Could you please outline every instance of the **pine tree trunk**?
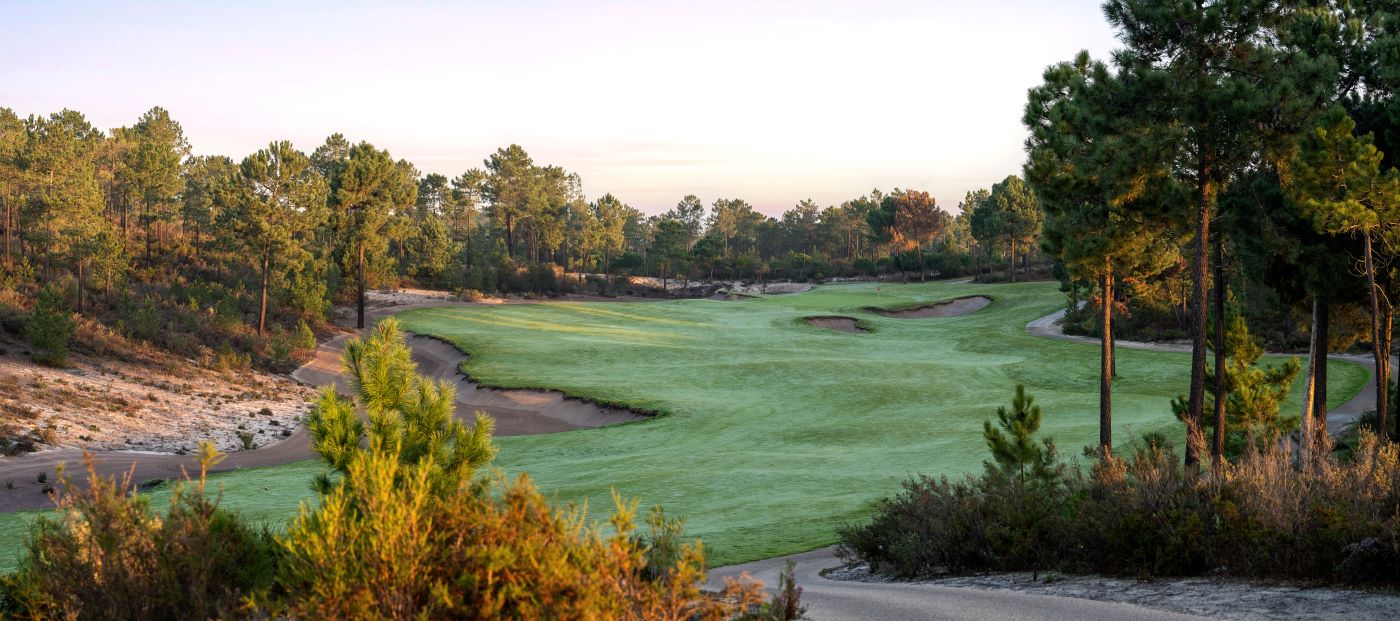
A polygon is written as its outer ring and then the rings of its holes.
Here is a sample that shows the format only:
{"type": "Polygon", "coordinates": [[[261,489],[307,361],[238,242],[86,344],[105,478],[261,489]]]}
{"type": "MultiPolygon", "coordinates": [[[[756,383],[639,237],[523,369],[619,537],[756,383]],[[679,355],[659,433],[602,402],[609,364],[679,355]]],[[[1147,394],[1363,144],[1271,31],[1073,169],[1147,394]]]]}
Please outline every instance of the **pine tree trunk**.
{"type": "Polygon", "coordinates": [[[1308,370],[1303,391],[1303,401],[1300,419],[1300,431],[1299,446],[1300,456],[1299,463],[1304,470],[1309,469],[1316,456],[1316,448],[1313,416],[1315,409],[1318,364],[1325,364],[1325,354],[1320,354],[1318,346],[1318,320],[1320,300],[1316,294],[1313,299],[1313,306],[1310,330],[1308,370]]]}
{"type": "Polygon", "coordinates": [[[1100,391],[1100,408],[1099,435],[1100,457],[1105,459],[1111,454],[1112,448],[1111,386],[1113,374],[1114,357],[1112,333],[1113,285],[1113,270],[1111,262],[1105,261],[1105,270],[1102,280],[1103,295],[1102,300],[1100,391]]]}
{"type": "Polygon", "coordinates": [[[76,310],[79,315],[83,315],[84,309],[84,260],[80,255],[77,262],[77,297],[76,310]]]}
{"type": "Polygon", "coordinates": [[[269,283],[270,265],[270,257],[268,253],[264,252],[262,262],[260,311],[259,316],[258,333],[259,337],[263,336],[265,329],[265,324],[269,283]]]}
{"type": "Polygon", "coordinates": [[[506,226],[505,228],[508,256],[513,262],[515,257],[514,250],[514,243],[512,225],[512,216],[509,212],[506,214],[505,221],[506,226]]]}
{"type": "Polygon", "coordinates": [[[6,263],[7,267],[13,267],[12,243],[13,221],[11,214],[13,208],[11,202],[0,196],[0,200],[4,200],[5,206],[4,227],[5,225],[5,237],[4,242],[6,263]]]}
{"type": "Polygon", "coordinates": [[[1218,233],[1212,241],[1214,252],[1214,324],[1215,328],[1214,349],[1215,384],[1214,391],[1214,423],[1212,447],[1212,472],[1218,476],[1221,472],[1224,459],[1224,452],[1226,416],[1226,394],[1228,387],[1226,382],[1224,340],[1225,332],[1224,319],[1226,287],[1223,264],[1223,237],[1218,233]]]}
{"type": "Polygon", "coordinates": [[[361,239],[358,245],[357,274],[357,328],[362,330],[365,326],[365,296],[366,282],[364,270],[364,243],[361,239]]]}
{"type": "MultiPolygon", "coordinates": [[[[1382,340],[1384,344],[1383,366],[1384,370],[1384,381],[1381,385],[1385,387],[1384,391],[1386,395],[1388,416],[1393,426],[1394,412],[1390,412],[1389,399],[1391,380],[1391,360],[1394,312],[1394,307],[1387,301],[1384,306],[1385,312],[1385,318],[1382,336],[1382,340]]],[[[1381,437],[1386,437],[1383,432],[1381,437]]]]}
{"type": "MultiPolygon", "coordinates": [[[[1209,272],[1210,208],[1203,145],[1198,168],[1195,261],[1192,271],[1192,286],[1193,290],[1192,313],[1193,327],[1190,389],[1187,412],[1188,434],[1201,432],[1205,390],[1207,312],[1207,283],[1209,272]]],[[[1200,462],[1196,443],[1188,436],[1185,452],[1185,462],[1187,466],[1194,466],[1200,462]]]]}
{"type": "MultiPolygon", "coordinates": [[[[1112,363],[1111,368],[1111,373],[1114,378],[1118,377],[1117,368],[1116,345],[1116,336],[1110,331],[1109,338],[1110,348],[1113,355],[1111,359],[1112,363]]],[[[1113,296],[1109,299],[1116,304],[1116,298],[1119,294],[1120,287],[1117,286],[1117,277],[1115,277],[1113,292],[1113,296]]]]}
{"type": "Polygon", "coordinates": [[[1379,295],[1375,279],[1371,233],[1368,231],[1363,235],[1365,256],[1364,263],[1370,294],[1371,332],[1377,389],[1375,401],[1378,435],[1383,439],[1388,437],[1388,354],[1385,341],[1381,333],[1381,313],[1379,295]]]}
{"type": "Polygon", "coordinates": [[[1016,282],[1015,277],[1016,244],[1013,239],[1009,244],[1010,251],[1009,253],[1008,272],[1009,280],[1012,284],[1016,282]]]}
{"type": "Polygon", "coordinates": [[[1327,377],[1328,367],[1327,362],[1330,351],[1329,330],[1329,305],[1324,299],[1320,304],[1314,303],[1313,337],[1317,342],[1313,345],[1319,353],[1319,363],[1315,371],[1316,378],[1314,383],[1313,414],[1314,437],[1318,439],[1317,446],[1322,446],[1321,440],[1328,437],[1327,424],[1328,407],[1327,402],[1327,377]]]}
{"type": "Polygon", "coordinates": [[[144,201],[144,207],[145,219],[144,226],[145,258],[148,265],[151,263],[152,249],[151,230],[152,220],[149,201],[144,201]]]}

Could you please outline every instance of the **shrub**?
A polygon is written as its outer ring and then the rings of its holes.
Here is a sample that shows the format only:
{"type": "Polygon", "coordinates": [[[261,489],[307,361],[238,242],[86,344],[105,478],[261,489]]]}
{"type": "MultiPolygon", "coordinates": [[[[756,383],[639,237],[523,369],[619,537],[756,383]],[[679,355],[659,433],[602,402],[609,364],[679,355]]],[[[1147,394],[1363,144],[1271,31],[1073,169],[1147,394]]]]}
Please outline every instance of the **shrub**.
{"type": "Polygon", "coordinates": [[[316,335],[304,319],[298,322],[294,339],[294,344],[296,348],[304,350],[315,349],[317,344],[316,335]]]}
{"type": "Polygon", "coordinates": [[[347,367],[359,406],[370,415],[368,426],[361,423],[354,404],[327,392],[311,419],[316,448],[336,473],[323,479],[319,501],[307,503],[282,537],[252,531],[205,494],[205,472],[217,459],[211,444],[200,444],[200,481],[177,486],[167,515],[158,518],[129,482],[96,477],[89,458],[90,488],[65,496],[59,519],[39,518],[18,573],[0,579],[0,615],[9,618],[267,618],[406,619],[414,618],[515,619],[554,618],[659,620],[792,619],[800,591],[788,580],[772,603],[762,603],[761,582],[729,580],[718,595],[699,591],[705,579],[703,545],[679,543],[681,523],[653,510],[649,547],[633,535],[636,501],[624,502],[617,494],[608,537],[577,506],[552,507],[524,475],[512,482],[475,475],[494,455],[488,418],[469,431],[451,418],[452,389],[418,376],[394,322],[388,319],[374,336],[347,347],[347,367]]]}
{"type": "MultiPolygon", "coordinates": [[[[345,371],[356,397],[355,403],[340,397],[332,387],[327,388],[309,416],[307,424],[318,453],[341,475],[349,475],[349,467],[356,455],[363,453],[367,444],[398,445],[399,454],[410,469],[417,468],[420,462],[436,470],[431,480],[442,489],[451,489],[470,478],[477,469],[491,462],[496,450],[490,439],[495,420],[478,411],[474,426],[470,427],[455,419],[455,389],[449,382],[431,380],[419,375],[396,319],[389,317],[377,324],[374,333],[363,339],[352,339],[345,344],[345,371]],[[356,404],[365,410],[370,425],[364,425],[356,404]]],[[[329,489],[329,477],[321,477],[317,485],[324,491],[329,489]]]]}
{"type": "Polygon", "coordinates": [[[550,294],[557,293],[561,290],[553,264],[533,263],[527,268],[524,285],[526,291],[539,294],[550,294]]]}
{"type": "MultiPolygon", "coordinates": [[[[721,619],[760,601],[758,584],[732,582],[720,599],[699,592],[705,572],[701,544],[679,546],[666,568],[648,568],[648,549],[631,536],[636,503],[616,500],[612,537],[604,539],[596,527],[586,527],[581,509],[551,507],[524,475],[511,484],[473,476],[496,454],[490,439],[491,419],[479,414],[473,430],[452,419],[453,387],[418,376],[395,320],[388,318],[368,338],[347,343],[345,365],[357,402],[347,401],[327,390],[307,422],[317,450],[338,475],[317,481],[323,495],[314,511],[307,504],[281,541],[286,561],[281,588],[298,595],[286,604],[285,614],[349,619],[474,618],[721,619]],[[369,425],[362,423],[356,404],[368,414],[369,425]]],[[[679,536],[679,523],[653,511],[653,541],[679,536]]]]}
{"type": "Polygon", "coordinates": [[[266,341],[267,345],[267,352],[273,368],[284,370],[295,365],[292,359],[293,343],[281,326],[275,326],[266,341]]]}
{"type": "Polygon", "coordinates": [[[80,316],[76,319],[73,343],[79,350],[86,351],[99,356],[109,356],[124,360],[130,360],[134,357],[136,352],[130,343],[118,332],[95,320],[80,316]]]}
{"type": "Polygon", "coordinates": [[[613,521],[617,534],[605,540],[596,529],[583,527],[584,515],[577,508],[555,509],[524,476],[492,495],[475,486],[461,486],[445,493],[435,490],[431,468],[409,468],[392,448],[381,446],[356,456],[347,474],[313,512],[306,508],[281,540],[287,559],[283,588],[298,595],[285,612],[293,617],[311,616],[348,619],[459,618],[480,619],[515,618],[721,619],[760,600],[754,583],[733,583],[722,598],[708,598],[697,589],[704,576],[702,547],[687,545],[682,560],[669,570],[674,579],[658,583],[644,578],[642,550],[629,542],[632,504],[621,502],[613,521]]]}
{"type": "Polygon", "coordinates": [[[275,543],[267,533],[253,531],[204,493],[204,473],[217,459],[211,445],[201,448],[201,472],[199,482],[187,482],[176,487],[168,512],[160,518],[151,511],[146,497],[136,494],[129,478],[122,482],[97,476],[88,457],[89,487],[80,490],[69,477],[61,480],[67,492],[61,500],[58,518],[41,517],[33,525],[18,572],[0,579],[0,616],[11,618],[140,619],[163,618],[219,618],[236,613],[246,595],[269,586],[273,579],[275,543]]]}
{"type": "Polygon", "coordinates": [[[12,288],[0,288],[0,331],[16,335],[22,334],[29,313],[27,309],[29,303],[25,296],[12,288]]]}
{"type": "Polygon", "coordinates": [[[246,370],[251,367],[251,355],[246,353],[242,353],[235,351],[229,343],[225,342],[216,350],[213,364],[214,368],[222,371],[229,370],[246,370]]]}
{"type": "Polygon", "coordinates": [[[25,333],[34,351],[33,356],[35,361],[48,366],[60,367],[66,366],[70,341],[74,327],[73,317],[67,309],[60,293],[54,287],[46,287],[40,293],[33,312],[25,327],[25,333]]]}
{"type": "Polygon", "coordinates": [[[1023,485],[1000,460],[984,474],[955,481],[920,476],[904,482],[901,493],[879,503],[870,522],[842,527],[840,553],[849,560],[867,562],[874,571],[904,577],[986,570],[1037,570],[1084,571],[1137,577],[1195,575],[1217,572],[1237,576],[1396,584],[1400,577],[1385,568],[1400,564],[1400,455],[1400,448],[1362,431],[1349,462],[1330,457],[1299,471],[1286,441],[1262,448],[1250,447],[1217,478],[1184,470],[1174,450],[1159,437],[1149,437],[1095,463],[1086,474],[1073,467],[1033,486],[1023,485]]]}

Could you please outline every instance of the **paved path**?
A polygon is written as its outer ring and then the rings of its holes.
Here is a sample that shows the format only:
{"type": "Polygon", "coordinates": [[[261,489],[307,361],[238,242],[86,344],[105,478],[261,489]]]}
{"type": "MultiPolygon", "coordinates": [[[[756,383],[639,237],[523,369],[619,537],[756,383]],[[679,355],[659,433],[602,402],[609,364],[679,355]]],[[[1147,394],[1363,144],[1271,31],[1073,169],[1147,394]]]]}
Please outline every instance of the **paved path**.
{"type": "MultiPolygon", "coordinates": [[[[1356,395],[1346,402],[1328,410],[1327,423],[1328,431],[1334,435],[1341,432],[1345,426],[1355,421],[1366,411],[1374,410],[1376,394],[1375,366],[1373,357],[1368,355],[1340,354],[1330,354],[1329,359],[1350,362],[1368,370],[1369,376],[1367,383],[1356,395]]],[[[1026,324],[1026,329],[1032,335],[1099,346],[1100,342],[1098,338],[1065,334],[1061,324],[1066,311],[1061,310],[1026,324]]],[[[1191,353],[1190,343],[1168,343],[1116,340],[1115,347],[1154,351],[1191,353]]],[[[1392,368],[1400,365],[1400,356],[1392,359],[1392,368]]],[[[1294,354],[1269,352],[1269,355],[1296,355],[1294,354]]],[[[1306,368],[1301,372],[1306,373],[1306,368]]]]}
{"type": "Polygon", "coordinates": [[[744,571],[772,586],[777,584],[779,573],[790,559],[795,561],[795,581],[803,589],[801,601],[807,608],[807,617],[816,621],[866,620],[870,621],[917,620],[942,621],[1041,620],[1050,621],[1110,621],[1127,620],[1158,621],[1183,621],[1203,618],[1119,603],[1015,592],[940,586],[905,582],[873,583],[831,580],[821,576],[821,570],[842,566],[832,547],[805,553],[713,569],[710,573],[710,587],[721,588],[725,577],[737,577],[744,571]]]}

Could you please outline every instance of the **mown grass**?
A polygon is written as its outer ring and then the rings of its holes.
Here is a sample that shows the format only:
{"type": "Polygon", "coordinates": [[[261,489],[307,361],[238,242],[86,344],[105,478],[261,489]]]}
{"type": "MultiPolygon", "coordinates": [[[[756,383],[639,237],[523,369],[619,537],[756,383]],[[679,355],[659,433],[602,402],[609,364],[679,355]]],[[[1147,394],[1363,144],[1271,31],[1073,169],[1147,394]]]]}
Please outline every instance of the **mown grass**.
{"type": "MultiPolygon", "coordinates": [[[[664,413],[653,421],[541,436],[500,438],[498,465],[508,473],[528,472],[555,499],[588,503],[597,518],[608,512],[611,488],[687,518],[687,533],[704,538],[714,564],[741,562],[832,544],[838,524],[866,517],[870,503],[895,491],[900,480],[913,473],[955,474],[979,469],[986,454],[981,425],[1010,399],[1015,383],[1024,383],[1046,412],[1045,429],[1069,455],[1097,439],[1097,347],[1030,336],[1024,325],[1061,307],[1064,299],[1053,283],[981,285],[940,282],[923,284],[848,284],[827,286],[802,294],[735,301],[692,300],[630,303],[573,303],[420,309],[398,315],[407,330],[446,338],[472,354],[466,371],[488,385],[561,389],[570,394],[664,413]],[[994,300],[986,309],[959,318],[888,319],[860,309],[869,306],[897,308],[969,295],[988,295],[994,300]],[[802,318],[815,314],[852,316],[873,331],[863,334],[835,332],[807,324],[802,318]]],[[[1156,430],[1180,437],[1181,429],[1170,413],[1169,399],[1186,391],[1188,355],[1120,349],[1114,400],[1116,440],[1156,430]]],[[[226,504],[258,520],[291,515],[318,465],[305,463],[222,475],[226,504]]],[[[1332,362],[1329,395],[1334,406],[1352,397],[1367,381],[1367,371],[1353,364],[1332,362]]],[[[0,549],[15,548],[13,516],[0,516],[0,549]]],[[[1296,410],[1296,393],[1284,407],[1296,410]]]]}

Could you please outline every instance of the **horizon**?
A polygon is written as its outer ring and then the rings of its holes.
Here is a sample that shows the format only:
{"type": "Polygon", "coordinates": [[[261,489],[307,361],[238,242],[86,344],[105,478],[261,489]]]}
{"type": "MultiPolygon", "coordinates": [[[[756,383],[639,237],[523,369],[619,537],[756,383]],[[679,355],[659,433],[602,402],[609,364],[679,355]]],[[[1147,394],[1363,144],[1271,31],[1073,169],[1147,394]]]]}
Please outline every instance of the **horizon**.
{"type": "Polygon", "coordinates": [[[186,6],[158,1],[121,9],[80,3],[23,3],[7,8],[20,33],[0,44],[0,53],[30,61],[0,69],[0,103],[27,117],[74,108],[103,130],[129,125],[152,106],[164,107],[182,125],[195,154],[241,158],[275,140],[288,139],[308,154],[333,133],[373,143],[429,173],[460,175],[500,147],[520,143],[535,160],[578,173],[590,200],[609,192],[648,214],[660,213],[691,193],[709,205],[718,198],[742,198],[767,215],[776,215],[809,197],[824,206],[893,187],[928,191],[954,214],[964,194],[1020,172],[1026,132],[1019,121],[1026,90],[1037,84],[1045,67],[1085,49],[1102,58],[1116,43],[1096,0],[1064,7],[1017,1],[996,8],[890,1],[877,4],[725,3],[717,8],[618,2],[459,7],[426,1],[404,7],[363,3],[328,11],[330,3],[287,8],[260,1],[246,7],[186,6]],[[354,42],[377,37],[382,44],[362,47],[354,42]],[[953,62],[973,55],[978,63],[953,62]]]}

